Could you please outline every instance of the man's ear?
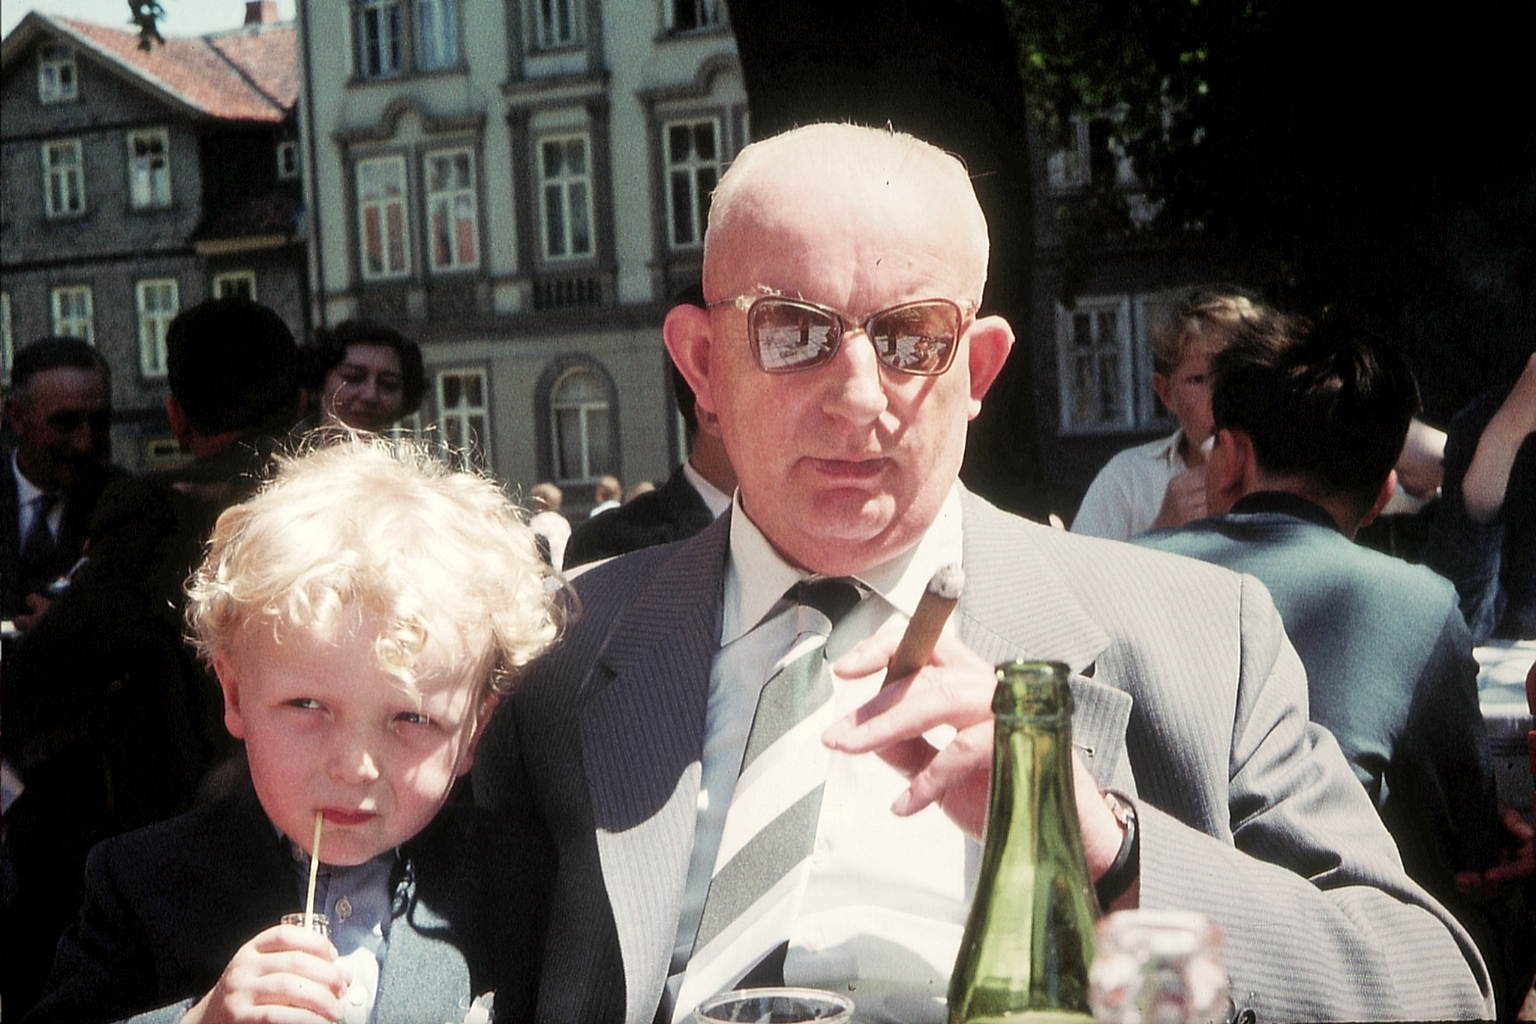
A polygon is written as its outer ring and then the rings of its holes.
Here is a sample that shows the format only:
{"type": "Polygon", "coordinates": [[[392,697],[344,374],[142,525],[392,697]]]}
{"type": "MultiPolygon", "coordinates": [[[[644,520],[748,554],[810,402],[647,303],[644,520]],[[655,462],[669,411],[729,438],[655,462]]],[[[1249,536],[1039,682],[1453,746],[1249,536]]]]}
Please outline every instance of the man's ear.
{"type": "Polygon", "coordinates": [[[691,304],[681,304],[669,311],[663,326],[663,337],[671,358],[692,389],[699,409],[712,415],[717,411],[709,389],[709,374],[711,365],[712,325],[710,311],[691,304]]]}
{"type": "Polygon", "coordinates": [[[173,397],[168,397],[165,402],[166,413],[174,436],[183,447],[189,447],[192,441],[193,433],[189,420],[179,402],[173,397]]]}
{"type": "Polygon", "coordinates": [[[967,334],[967,354],[970,384],[970,402],[968,418],[974,419],[980,413],[982,400],[1002,370],[1014,342],[1014,333],[1007,321],[999,316],[990,316],[976,320],[967,334]]]}
{"type": "Polygon", "coordinates": [[[1359,522],[1357,529],[1365,527],[1376,519],[1395,493],[1398,480],[1397,471],[1394,469],[1389,471],[1378,494],[1369,508],[1359,522]]]}
{"type": "Polygon", "coordinates": [[[213,669],[218,679],[224,700],[224,719],[227,731],[236,739],[244,739],[244,726],[240,706],[240,699],[237,681],[237,672],[232,658],[226,653],[220,652],[213,656],[213,669]]]}
{"type": "Polygon", "coordinates": [[[464,750],[460,754],[459,762],[455,769],[455,777],[461,777],[472,768],[475,753],[494,712],[500,701],[499,695],[491,694],[484,701],[464,750]]]}
{"type": "Polygon", "coordinates": [[[1212,514],[1220,514],[1230,509],[1233,504],[1247,493],[1257,470],[1251,438],[1245,432],[1223,428],[1217,430],[1213,436],[1213,448],[1206,465],[1206,486],[1208,510],[1212,514]]]}

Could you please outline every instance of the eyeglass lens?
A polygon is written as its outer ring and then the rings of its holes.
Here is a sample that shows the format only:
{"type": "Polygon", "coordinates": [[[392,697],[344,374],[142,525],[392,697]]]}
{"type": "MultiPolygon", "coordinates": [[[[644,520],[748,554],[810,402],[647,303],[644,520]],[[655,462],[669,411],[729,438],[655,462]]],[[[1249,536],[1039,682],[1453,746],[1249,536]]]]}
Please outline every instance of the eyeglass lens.
{"type": "MultiPolygon", "coordinates": [[[[944,372],[952,358],[960,327],[959,309],[944,300],[926,300],[897,306],[874,315],[863,325],[881,363],[894,370],[915,375],[932,375],[944,372]]],[[[764,297],[751,306],[750,327],[761,369],[770,373],[809,369],[829,361],[837,350],[844,328],[842,318],[833,311],[792,300],[764,297]]]]}

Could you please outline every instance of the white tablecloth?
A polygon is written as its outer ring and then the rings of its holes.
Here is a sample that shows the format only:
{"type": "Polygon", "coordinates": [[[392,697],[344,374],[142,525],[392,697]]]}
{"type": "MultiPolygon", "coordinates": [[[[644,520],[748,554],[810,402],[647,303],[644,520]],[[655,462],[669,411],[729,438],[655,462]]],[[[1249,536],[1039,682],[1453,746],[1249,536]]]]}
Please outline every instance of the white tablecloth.
{"type": "Polygon", "coordinates": [[[1533,783],[1526,736],[1533,727],[1533,719],[1526,699],[1525,678],[1536,658],[1536,640],[1500,641],[1475,649],[1475,655],[1481,667],[1478,681],[1480,705],[1487,725],[1490,751],[1493,760],[1500,798],[1505,803],[1531,816],[1533,783]]]}

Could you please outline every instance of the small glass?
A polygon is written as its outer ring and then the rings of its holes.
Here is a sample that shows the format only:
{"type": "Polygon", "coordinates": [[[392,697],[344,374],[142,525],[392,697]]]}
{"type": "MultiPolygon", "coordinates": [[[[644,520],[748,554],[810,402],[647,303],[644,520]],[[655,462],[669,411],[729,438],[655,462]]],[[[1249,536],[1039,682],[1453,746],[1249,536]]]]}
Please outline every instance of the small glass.
{"type": "Polygon", "coordinates": [[[802,1024],[814,1021],[830,1024],[846,1024],[851,1018],[855,1005],[848,998],[829,991],[807,988],[780,987],[737,990],[724,993],[706,1000],[695,1010],[693,1018],[696,1024],[727,1024],[731,1022],[751,1022],[755,1024],[802,1024]]]}
{"type": "Polygon", "coordinates": [[[299,912],[284,914],[280,920],[281,924],[308,928],[330,938],[328,919],[326,915],[318,912],[309,914],[299,912]],[[306,925],[306,916],[309,920],[306,925]]]}
{"type": "Polygon", "coordinates": [[[1230,1019],[1232,1009],[1227,972],[1220,958],[1221,929],[1200,914],[1182,911],[1129,910],[1109,914],[1097,923],[1097,953],[1090,971],[1089,1003],[1098,1024],[1223,1024],[1230,1019]]]}

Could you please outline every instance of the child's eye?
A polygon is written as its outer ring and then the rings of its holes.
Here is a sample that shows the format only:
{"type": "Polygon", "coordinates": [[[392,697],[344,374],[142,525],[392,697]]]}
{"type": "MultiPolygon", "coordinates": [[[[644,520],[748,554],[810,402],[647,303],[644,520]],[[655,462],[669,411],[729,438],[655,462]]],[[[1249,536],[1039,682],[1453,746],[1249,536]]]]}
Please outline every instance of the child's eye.
{"type": "Polygon", "coordinates": [[[422,725],[428,725],[432,724],[432,720],[430,716],[424,713],[416,712],[402,712],[396,715],[396,720],[407,724],[422,725]]]}
{"type": "Polygon", "coordinates": [[[288,706],[309,710],[317,710],[322,708],[322,704],[318,700],[311,698],[295,698],[286,702],[288,706]]]}

